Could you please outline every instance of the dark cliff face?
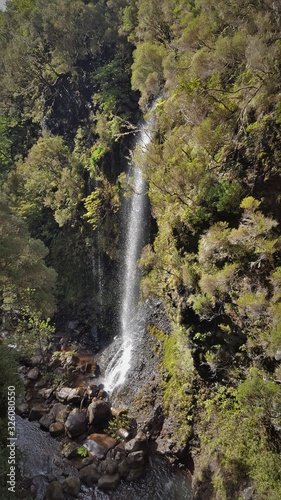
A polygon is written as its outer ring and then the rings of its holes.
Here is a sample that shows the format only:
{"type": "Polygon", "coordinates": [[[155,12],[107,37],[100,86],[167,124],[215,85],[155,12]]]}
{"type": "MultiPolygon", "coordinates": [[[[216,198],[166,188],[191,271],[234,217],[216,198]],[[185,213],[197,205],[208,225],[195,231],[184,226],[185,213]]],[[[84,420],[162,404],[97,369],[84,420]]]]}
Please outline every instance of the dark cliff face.
{"type": "MultiPolygon", "coordinates": [[[[171,336],[171,325],[164,310],[162,301],[152,299],[144,302],[140,307],[134,321],[138,334],[132,350],[131,364],[126,376],[126,380],[122,386],[116,387],[110,397],[115,406],[127,407],[130,413],[136,420],[139,428],[145,432],[149,438],[152,450],[164,455],[173,462],[179,461],[192,468],[186,442],[178,443],[177,438],[178,416],[168,411],[165,401],[165,385],[168,375],[164,363],[165,350],[162,338],[171,336]]],[[[111,347],[114,353],[116,349],[113,342],[111,347]]],[[[103,357],[102,364],[106,363],[103,357]]]]}

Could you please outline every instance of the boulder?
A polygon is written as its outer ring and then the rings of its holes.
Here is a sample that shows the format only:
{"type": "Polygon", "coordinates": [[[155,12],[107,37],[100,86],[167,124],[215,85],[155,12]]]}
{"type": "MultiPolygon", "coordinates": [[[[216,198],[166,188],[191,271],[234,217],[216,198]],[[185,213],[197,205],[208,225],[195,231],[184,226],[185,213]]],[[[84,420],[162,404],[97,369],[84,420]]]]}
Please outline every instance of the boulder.
{"type": "Polygon", "coordinates": [[[89,487],[91,487],[96,483],[97,483],[100,477],[99,471],[98,470],[98,466],[95,464],[91,464],[79,470],[78,475],[79,479],[89,487]]]}
{"type": "Polygon", "coordinates": [[[85,388],[81,387],[77,388],[73,388],[70,392],[67,398],[67,402],[73,404],[79,404],[82,400],[85,394],[85,388]]]}
{"type": "MultiPolygon", "coordinates": [[[[91,456],[92,457],[88,456],[84,458],[83,458],[81,462],[77,464],[76,465],[77,470],[82,470],[80,469],[84,468],[89,465],[95,463],[96,465],[95,457],[91,456]]],[[[98,465],[98,462],[97,463],[98,465]]]]}
{"type": "Polygon", "coordinates": [[[86,431],[88,422],[85,413],[76,408],[75,407],[69,414],[65,423],[65,425],[66,431],[69,437],[76,437],[82,434],[86,431]]]}
{"type": "Polygon", "coordinates": [[[78,495],[80,491],[81,482],[79,477],[78,477],[71,476],[67,477],[63,483],[62,487],[65,494],[76,498],[78,495]]]}
{"type": "Polygon", "coordinates": [[[51,414],[54,415],[55,421],[60,422],[65,422],[71,410],[69,407],[64,405],[60,403],[55,403],[51,411],[51,414]]]}
{"type": "Polygon", "coordinates": [[[135,451],[137,452],[130,453],[127,458],[128,466],[129,464],[130,469],[136,469],[142,467],[144,464],[144,456],[143,451],[135,451]]]}
{"type": "Polygon", "coordinates": [[[31,364],[34,366],[41,365],[43,362],[43,357],[39,354],[37,354],[31,358],[31,364]]]}
{"type": "Polygon", "coordinates": [[[48,410],[45,406],[41,405],[36,405],[31,408],[28,419],[29,418],[30,421],[36,421],[41,419],[43,415],[45,415],[46,414],[48,410]]]}
{"type": "Polygon", "coordinates": [[[127,459],[124,459],[119,463],[118,468],[119,473],[122,478],[126,478],[130,471],[130,468],[127,459]]]}
{"type": "Polygon", "coordinates": [[[27,376],[29,380],[37,380],[39,377],[40,376],[40,372],[38,368],[36,367],[32,368],[29,372],[28,370],[27,376]]]}
{"type": "Polygon", "coordinates": [[[113,459],[109,458],[104,459],[106,460],[101,461],[101,462],[99,466],[99,472],[102,474],[107,474],[112,475],[118,472],[118,462],[113,459]]]}
{"type": "Polygon", "coordinates": [[[27,402],[23,396],[21,396],[17,398],[16,405],[16,413],[21,416],[25,416],[28,415],[29,411],[29,406],[27,402]]]}
{"type": "Polygon", "coordinates": [[[144,468],[143,466],[139,468],[130,469],[129,473],[126,477],[126,480],[129,481],[134,481],[140,478],[144,473],[144,468]]]}
{"type": "Polygon", "coordinates": [[[39,391],[41,389],[46,387],[47,385],[47,383],[43,378],[39,380],[35,383],[34,388],[35,389],[39,391]]]}
{"type": "Polygon", "coordinates": [[[99,481],[98,482],[98,487],[102,489],[113,490],[117,487],[120,481],[120,477],[118,473],[112,475],[106,474],[100,477],[99,481]]]}
{"type": "Polygon", "coordinates": [[[116,445],[117,441],[113,438],[105,434],[100,434],[94,433],[90,435],[89,434],[88,438],[84,444],[84,447],[92,454],[97,458],[99,459],[103,459],[108,451],[116,445]]]}
{"type": "Polygon", "coordinates": [[[68,387],[62,387],[62,388],[56,391],[56,396],[59,402],[63,403],[66,402],[69,395],[73,389],[68,387]]]}
{"type": "Polygon", "coordinates": [[[64,424],[61,422],[54,422],[56,423],[52,423],[49,428],[49,431],[52,437],[58,437],[64,434],[65,430],[64,424]]]}
{"type": "Polygon", "coordinates": [[[146,437],[147,436],[141,431],[136,434],[135,438],[134,438],[125,443],[125,450],[129,453],[133,452],[142,451],[145,453],[149,452],[148,451],[148,443],[146,437]]]}
{"type": "Polygon", "coordinates": [[[111,417],[111,411],[110,406],[106,402],[101,400],[96,400],[98,401],[93,401],[89,406],[87,412],[90,424],[97,425],[104,422],[106,423],[111,417]]]}
{"type": "Polygon", "coordinates": [[[242,500],[251,500],[253,498],[254,492],[254,487],[248,487],[244,489],[241,496],[242,500]]]}
{"type": "Polygon", "coordinates": [[[54,388],[43,388],[38,391],[38,395],[47,400],[51,396],[54,391],[54,388]]]}
{"type": "Polygon", "coordinates": [[[275,353],[274,357],[276,361],[281,361],[281,350],[277,350],[275,353]]]}
{"type": "Polygon", "coordinates": [[[41,417],[39,421],[40,426],[42,430],[47,431],[48,431],[50,426],[54,423],[55,419],[53,415],[50,413],[51,414],[46,414],[41,417]]]}
{"type": "Polygon", "coordinates": [[[60,481],[53,481],[48,485],[44,499],[45,500],[64,500],[64,497],[62,485],[58,482],[60,481]]]}

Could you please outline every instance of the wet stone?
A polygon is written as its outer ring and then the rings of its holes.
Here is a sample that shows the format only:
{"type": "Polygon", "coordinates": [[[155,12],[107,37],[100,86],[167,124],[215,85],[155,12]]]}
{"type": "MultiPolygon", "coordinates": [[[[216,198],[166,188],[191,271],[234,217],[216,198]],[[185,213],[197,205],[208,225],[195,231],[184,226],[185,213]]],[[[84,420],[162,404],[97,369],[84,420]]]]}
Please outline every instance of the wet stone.
{"type": "Polygon", "coordinates": [[[64,493],[73,497],[77,497],[80,491],[80,487],[81,483],[79,477],[70,476],[66,478],[62,486],[64,493]]]}
{"type": "Polygon", "coordinates": [[[118,473],[112,475],[106,474],[101,477],[98,482],[98,487],[102,489],[113,490],[117,487],[120,481],[120,477],[118,473]]]}
{"type": "Polygon", "coordinates": [[[66,402],[68,397],[72,390],[72,388],[64,387],[56,391],[56,396],[59,402],[63,403],[66,402]]]}
{"type": "Polygon", "coordinates": [[[129,481],[134,481],[140,478],[144,473],[144,468],[142,465],[142,467],[131,469],[130,470],[128,475],[126,476],[126,480],[129,481]]]}
{"type": "Polygon", "coordinates": [[[32,368],[27,374],[28,379],[31,380],[37,380],[40,374],[40,372],[38,368],[36,367],[34,368],[32,368]]]}
{"type": "Polygon", "coordinates": [[[116,440],[107,435],[103,434],[97,434],[95,433],[90,435],[84,444],[85,448],[87,448],[89,452],[95,456],[99,459],[105,458],[104,457],[108,451],[116,445],[116,440]]]}
{"type": "Polygon", "coordinates": [[[76,408],[70,412],[67,419],[65,423],[65,426],[67,434],[71,437],[76,437],[82,434],[86,431],[88,422],[86,416],[83,412],[76,408]]]}
{"type": "Polygon", "coordinates": [[[36,421],[41,419],[43,415],[45,415],[46,414],[48,410],[45,406],[41,405],[36,405],[31,408],[29,415],[29,417],[28,417],[30,421],[36,421]]]}
{"type": "Polygon", "coordinates": [[[61,422],[56,422],[52,424],[51,424],[49,428],[49,433],[50,431],[51,436],[56,437],[58,437],[64,434],[65,430],[64,424],[61,422]]]}
{"type": "Polygon", "coordinates": [[[100,475],[96,464],[91,464],[79,470],[78,476],[83,483],[84,483],[89,487],[93,486],[93,485],[99,481],[100,475]]]}
{"type": "Polygon", "coordinates": [[[64,496],[62,486],[58,481],[53,481],[48,485],[45,497],[44,496],[44,500],[64,500],[64,496]]]}
{"type": "Polygon", "coordinates": [[[51,411],[52,414],[54,415],[55,421],[60,422],[65,422],[70,412],[71,411],[69,407],[66,406],[61,403],[55,403],[51,411]]]}
{"type": "Polygon", "coordinates": [[[51,414],[45,414],[40,418],[39,423],[42,430],[47,431],[48,431],[51,425],[52,424],[53,424],[55,420],[53,415],[51,414]]]}
{"type": "Polygon", "coordinates": [[[130,453],[127,458],[128,463],[131,469],[136,469],[144,465],[144,458],[143,451],[138,451],[136,452],[130,453]]]}

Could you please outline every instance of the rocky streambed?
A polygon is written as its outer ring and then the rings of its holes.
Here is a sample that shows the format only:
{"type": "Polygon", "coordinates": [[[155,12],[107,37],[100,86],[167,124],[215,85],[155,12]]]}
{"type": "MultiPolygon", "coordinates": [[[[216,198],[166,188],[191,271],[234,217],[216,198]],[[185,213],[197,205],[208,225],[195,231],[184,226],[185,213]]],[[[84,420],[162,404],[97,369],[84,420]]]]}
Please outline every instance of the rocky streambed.
{"type": "MultiPolygon", "coordinates": [[[[100,365],[103,372],[116,345],[112,343],[107,351],[93,346],[90,353],[86,351],[89,341],[73,341],[73,337],[57,339],[56,347],[50,346],[53,351],[44,361],[37,355],[31,362],[20,366],[20,375],[25,387],[25,395],[17,401],[17,444],[23,455],[21,462],[21,498],[35,498],[39,500],[81,499],[86,500],[98,499],[133,500],[191,500],[191,477],[186,467],[171,466],[171,462],[178,463],[177,457],[183,457],[184,453],[175,447],[172,432],[173,425],[166,432],[161,389],[161,374],[156,340],[146,333],[146,314],[141,314],[143,334],[134,349],[133,362],[127,376],[127,383],[109,396],[104,389],[100,365]]],[[[150,318],[155,325],[163,315],[159,313],[156,318],[150,318]]],[[[146,309],[156,311],[148,304],[146,309]]]]}
{"type": "Polygon", "coordinates": [[[148,443],[146,435],[139,429],[136,420],[130,417],[125,409],[112,407],[102,386],[95,383],[95,377],[98,373],[98,368],[89,355],[82,353],[61,352],[52,356],[46,368],[38,366],[30,367],[24,366],[20,367],[20,375],[26,387],[26,394],[17,402],[17,414],[36,426],[24,426],[22,419],[18,419],[18,448],[29,455],[23,462],[22,473],[28,488],[37,499],[58,500],[66,495],[77,497],[83,484],[91,488],[95,485],[102,490],[111,490],[116,488],[121,480],[133,481],[144,475],[146,458],[148,454],[148,443]],[[55,453],[52,458],[45,452],[50,447],[50,439],[55,453]],[[58,382],[63,374],[67,374],[67,380],[58,382]],[[30,447],[33,441],[36,443],[37,449],[30,447]],[[36,450],[39,458],[34,460],[36,450]],[[48,377],[48,373],[52,373],[52,377],[48,377]],[[37,482],[40,475],[42,480],[37,482]]]}

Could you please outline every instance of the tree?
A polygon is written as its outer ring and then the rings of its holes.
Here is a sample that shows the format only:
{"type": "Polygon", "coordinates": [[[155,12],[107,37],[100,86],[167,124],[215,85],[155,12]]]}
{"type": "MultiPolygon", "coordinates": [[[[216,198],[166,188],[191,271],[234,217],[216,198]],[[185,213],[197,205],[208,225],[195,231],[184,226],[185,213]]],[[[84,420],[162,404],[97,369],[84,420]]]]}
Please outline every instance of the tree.
{"type": "Polygon", "coordinates": [[[61,226],[73,218],[78,205],[82,197],[83,182],[80,173],[80,163],[74,154],[70,154],[66,145],[61,137],[46,136],[39,139],[37,143],[31,149],[26,159],[20,162],[17,167],[17,175],[22,188],[18,201],[19,205],[17,212],[23,216],[27,216],[33,212],[39,210],[42,206],[49,207],[53,212],[56,222],[61,226]]]}
{"type": "Polygon", "coordinates": [[[47,249],[40,240],[35,240],[31,238],[24,222],[16,216],[11,214],[4,201],[2,199],[0,207],[0,234],[1,238],[0,253],[0,300],[1,304],[2,328],[9,329],[15,319],[20,315],[23,308],[27,308],[41,317],[46,318],[53,315],[55,308],[55,302],[53,293],[56,279],[56,274],[53,269],[45,265],[44,259],[48,253],[47,249]]]}

